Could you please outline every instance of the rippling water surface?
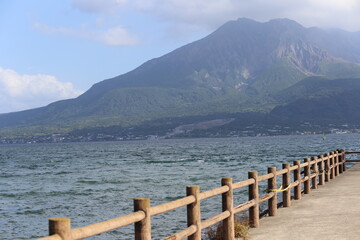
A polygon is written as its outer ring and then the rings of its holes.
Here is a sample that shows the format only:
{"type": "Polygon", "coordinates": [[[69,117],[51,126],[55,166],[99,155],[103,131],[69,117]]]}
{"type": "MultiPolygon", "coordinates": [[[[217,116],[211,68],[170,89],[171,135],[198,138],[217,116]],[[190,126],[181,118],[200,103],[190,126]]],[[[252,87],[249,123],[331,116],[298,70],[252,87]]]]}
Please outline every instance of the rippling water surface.
{"type": "MultiPolygon", "coordinates": [[[[133,206],[132,199],[138,197],[151,197],[151,204],[155,205],[177,199],[185,196],[185,186],[190,185],[200,185],[202,191],[219,187],[221,177],[233,177],[236,182],[247,178],[247,172],[255,170],[265,173],[267,166],[275,166],[280,168],[282,163],[300,159],[341,148],[351,150],[359,149],[359,134],[348,134],[344,135],[323,135],[237,138],[219,139],[195,139],[119,142],[22,145],[0,145],[0,239],[31,239],[47,235],[47,219],[51,217],[71,217],[73,227],[78,227],[131,213],[133,206]]],[[[153,217],[153,239],[159,239],[186,227],[186,207],[153,217]]],[[[212,217],[221,210],[220,197],[215,197],[202,202],[202,218],[212,217]]],[[[89,239],[132,239],[133,225],[119,230],[97,236],[89,239]]],[[[236,193],[236,202],[246,201],[247,191],[245,189],[236,193]]]]}

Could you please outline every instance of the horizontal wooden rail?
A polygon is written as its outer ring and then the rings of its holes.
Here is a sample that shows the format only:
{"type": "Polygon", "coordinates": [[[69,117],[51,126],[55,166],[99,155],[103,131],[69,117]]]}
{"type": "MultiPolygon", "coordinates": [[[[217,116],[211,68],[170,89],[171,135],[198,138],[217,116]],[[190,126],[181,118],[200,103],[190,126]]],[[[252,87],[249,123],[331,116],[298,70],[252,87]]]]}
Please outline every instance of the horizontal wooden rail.
{"type": "Polygon", "coordinates": [[[153,216],[166,212],[188,205],[195,202],[196,200],[194,196],[190,196],[180,199],[170,202],[155,206],[150,208],[150,215],[153,216]]]}
{"type": "Polygon", "coordinates": [[[295,166],[292,166],[288,169],[291,171],[293,171],[299,168],[297,165],[293,165],[295,166]]]}
{"type": "Polygon", "coordinates": [[[207,191],[200,193],[199,196],[200,200],[202,200],[219,195],[220,194],[222,194],[228,191],[229,191],[229,187],[227,186],[223,186],[221,187],[207,191]]]}
{"type": "Polygon", "coordinates": [[[71,229],[70,223],[70,219],[65,218],[49,220],[50,236],[37,239],[39,240],[70,240],[81,239],[93,236],[132,224],[135,224],[135,240],[151,240],[151,217],[183,207],[187,206],[187,211],[188,227],[162,240],[176,240],[188,238],[190,240],[201,240],[201,232],[202,230],[220,222],[224,223],[222,226],[224,234],[223,240],[234,240],[234,215],[247,210],[249,211],[249,221],[251,227],[259,227],[259,204],[268,201],[268,212],[270,216],[276,216],[277,212],[277,197],[278,193],[283,193],[283,207],[291,207],[291,189],[294,188],[293,195],[295,200],[300,200],[302,192],[308,194],[319,185],[323,185],[333,179],[340,174],[346,171],[346,162],[360,162],[360,160],[346,160],[346,154],[359,154],[360,152],[346,152],[343,150],[338,150],[314,157],[305,159],[302,163],[298,160],[294,161],[292,166],[287,163],[283,164],[281,169],[276,171],[275,167],[268,167],[268,173],[259,176],[257,172],[249,172],[249,178],[245,180],[233,183],[231,178],[223,178],[221,187],[202,192],[200,192],[200,186],[187,186],[187,196],[173,201],[154,206],[150,206],[150,199],[134,199],[134,213],[78,228],[71,229]],[[222,195],[222,212],[217,215],[205,220],[201,220],[201,201],[218,195],[222,195]],[[249,200],[234,207],[233,198],[233,192],[244,187],[248,187],[249,193],[249,200]],[[260,194],[259,183],[267,180],[267,187],[266,194],[260,194]],[[277,180],[278,175],[282,177],[282,183],[278,185],[277,180]],[[293,181],[291,181],[291,174],[293,174],[293,181]]]}
{"type": "Polygon", "coordinates": [[[269,173],[258,177],[258,180],[259,182],[270,179],[274,177],[274,174],[273,173],[269,173]]]}
{"type": "Polygon", "coordinates": [[[227,218],[230,216],[230,212],[229,211],[225,211],[221,213],[208,219],[204,221],[203,220],[201,225],[203,230],[204,229],[207,228],[227,218]]]}
{"type": "Polygon", "coordinates": [[[317,177],[317,173],[314,173],[310,175],[310,178],[313,178],[317,177]]]}
{"type": "Polygon", "coordinates": [[[60,235],[56,234],[53,235],[40,238],[36,239],[39,240],[62,240],[62,237],[60,235]]]}
{"type": "Polygon", "coordinates": [[[233,184],[233,188],[234,190],[240,188],[244,187],[249,186],[255,183],[255,180],[253,179],[250,179],[246,180],[239,182],[233,184]]]}
{"type": "Polygon", "coordinates": [[[262,203],[260,202],[264,202],[272,198],[277,193],[274,192],[272,192],[259,198],[259,202],[262,203]]]}
{"type": "Polygon", "coordinates": [[[289,172],[289,170],[287,169],[283,169],[276,172],[276,174],[277,176],[282,175],[289,172]]]}
{"type": "Polygon", "coordinates": [[[313,165],[318,162],[315,160],[311,160],[313,161],[309,161],[311,162],[308,164],[313,165]]]}
{"type": "Polygon", "coordinates": [[[163,240],[169,240],[184,239],[190,236],[196,232],[197,230],[197,226],[195,225],[191,225],[191,226],[185,229],[184,230],[173,235],[162,239],[163,240]]]}
{"type": "Polygon", "coordinates": [[[310,178],[307,176],[301,179],[301,183],[302,183],[309,180],[310,178]]]}
{"type": "Polygon", "coordinates": [[[291,183],[291,188],[298,186],[300,183],[301,185],[301,181],[297,180],[297,181],[291,183]]]}
{"type": "Polygon", "coordinates": [[[248,209],[254,206],[255,206],[256,202],[255,200],[251,200],[247,202],[239,205],[234,208],[234,213],[236,214],[248,209]]]}
{"type": "Polygon", "coordinates": [[[305,162],[300,164],[300,168],[305,168],[303,167],[309,166],[309,162],[305,162]]]}
{"type": "Polygon", "coordinates": [[[115,218],[105,221],[93,224],[78,228],[72,229],[71,234],[73,239],[81,239],[89,237],[110,231],[124,226],[129,225],[142,220],[145,218],[145,214],[143,211],[139,211],[127,215],[115,218]]]}

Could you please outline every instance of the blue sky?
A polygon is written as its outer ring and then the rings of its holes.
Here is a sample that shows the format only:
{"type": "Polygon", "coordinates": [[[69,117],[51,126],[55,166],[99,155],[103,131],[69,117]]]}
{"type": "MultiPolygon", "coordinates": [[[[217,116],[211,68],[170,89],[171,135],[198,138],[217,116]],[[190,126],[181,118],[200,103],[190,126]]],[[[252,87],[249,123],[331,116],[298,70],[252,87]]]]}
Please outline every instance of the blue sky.
{"type": "Polygon", "coordinates": [[[275,18],[290,18],[308,27],[315,26],[326,28],[340,28],[350,31],[360,31],[360,1],[356,0],[251,0],[88,0],[0,0],[0,113],[13,112],[46,105],[57,100],[76,97],[99,81],[125,73],[137,67],[146,61],[163,55],[183,45],[204,37],[226,22],[241,17],[246,17],[263,22],[275,18]]]}

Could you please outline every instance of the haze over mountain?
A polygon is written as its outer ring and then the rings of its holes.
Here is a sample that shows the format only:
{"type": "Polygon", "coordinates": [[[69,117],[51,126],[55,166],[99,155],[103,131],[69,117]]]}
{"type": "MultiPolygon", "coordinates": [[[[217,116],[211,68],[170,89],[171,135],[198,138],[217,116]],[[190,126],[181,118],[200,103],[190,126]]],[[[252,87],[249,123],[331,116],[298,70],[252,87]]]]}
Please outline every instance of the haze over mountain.
{"type": "Polygon", "coordinates": [[[149,61],[128,73],[97,83],[78,98],[56,102],[42,108],[0,115],[0,129],[26,129],[34,134],[41,133],[65,132],[86,127],[111,126],[135,126],[150,120],[189,116],[200,116],[246,112],[269,112],[287,117],[289,112],[296,112],[302,105],[301,101],[309,101],[310,106],[315,95],[317,105],[309,112],[301,110],[303,116],[320,110],[315,107],[327,105],[323,97],[330,93],[343,94],[347,91],[355,91],[360,88],[360,61],[360,32],[353,33],[340,30],[325,30],[317,28],[306,28],[294,21],[287,19],[277,19],[262,23],[243,18],[226,23],[207,37],[179,48],[163,56],[149,61]],[[313,91],[315,85],[321,94],[313,91]],[[333,88],[334,79],[339,79],[333,88]]]}

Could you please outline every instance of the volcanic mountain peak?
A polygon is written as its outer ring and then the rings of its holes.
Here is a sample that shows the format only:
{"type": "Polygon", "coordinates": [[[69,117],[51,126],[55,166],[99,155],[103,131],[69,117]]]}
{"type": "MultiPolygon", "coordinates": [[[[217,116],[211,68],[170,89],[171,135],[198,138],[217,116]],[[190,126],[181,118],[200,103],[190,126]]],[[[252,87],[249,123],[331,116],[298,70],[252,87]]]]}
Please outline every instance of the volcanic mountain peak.
{"type": "Polygon", "coordinates": [[[249,111],[269,111],[278,104],[287,104],[273,99],[275,95],[310,76],[319,75],[331,78],[339,77],[360,77],[360,61],[352,61],[360,58],[359,35],[355,33],[326,31],[316,28],[306,28],[289,19],[277,19],[262,23],[242,18],[227,23],[206,37],[177,49],[161,57],[149,61],[130,72],[98,83],[78,98],[54,103],[42,108],[15,113],[0,115],[0,128],[24,126],[30,129],[41,129],[45,125],[63,131],[70,129],[97,126],[120,125],[136,125],[145,121],[169,117],[206,115],[220,113],[229,113],[249,111]]]}

